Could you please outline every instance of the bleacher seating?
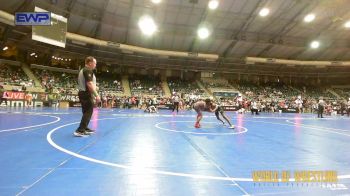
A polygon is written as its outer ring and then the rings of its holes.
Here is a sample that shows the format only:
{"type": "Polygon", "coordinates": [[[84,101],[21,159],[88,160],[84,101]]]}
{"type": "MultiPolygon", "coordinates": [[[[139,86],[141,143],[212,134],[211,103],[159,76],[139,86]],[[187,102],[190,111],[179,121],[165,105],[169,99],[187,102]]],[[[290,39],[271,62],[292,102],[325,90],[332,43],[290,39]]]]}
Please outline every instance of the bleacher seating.
{"type": "Polygon", "coordinates": [[[334,88],[333,90],[340,96],[345,99],[348,99],[350,96],[350,88],[334,88]]]}
{"type": "Polygon", "coordinates": [[[211,89],[228,89],[232,88],[229,84],[227,80],[223,79],[215,78],[202,78],[201,80],[205,86],[206,88],[211,89]]]}
{"type": "Polygon", "coordinates": [[[156,95],[163,96],[163,94],[164,94],[161,86],[161,82],[158,78],[147,76],[133,76],[131,77],[130,78],[130,87],[132,95],[139,95],[143,94],[148,95],[156,95]]]}
{"type": "Polygon", "coordinates": [[[6,85],[23,86],[32,86],[34,85],[33,81],[29,80],[28,76],[26,75],[20,66],[12,66],[4,64],[0,64],[0,83],[2,83],[6,85]]]}
{"type": "Polygon", "coordinates": [[[195,81],[186,81],[180,80],[177,78],[168,78],[168,84],[171,92],[176,92],[182,94],[188,95],[190,94],[199,95],[203,95],[205,94],[204,90],[200,89],[200,88],[196,83],[195,81]]]}
{"type": "Polygon", "coordinates": [[[277,82],[270,82],[263,84],[259,85],[249,82],[241,82],[239,83],[238,84],[238,90],[243,93],[246,97],[250,98],[259,99],[271,99],[278,100],[290,98],[294,98],[301,94],[300,91],[295,90],[289,87],[283,83],[277,82]]]}
{"type": "Polygon", "coordinates": [[[308,85],[305,85],[301,86],[296,86],[293,88],[299,89],[306,98],[311,99],[318,99],[321,97],[326,100],[333,100],[333,101],[337,99],[337,97],[331,93],[327,91],[325,87],[312,86],[308,85]]]}
{"type": "Polygon", "coordinates": [[[48,91],[53,88],[60,89],[62,88],[66,90],[72,90],[77,88],[77,74],[68,73],[62,72],[58,72],[46,70],[38,69],[32,69],[33,72],[36,77],[41,81],[42,87],[43,87],[48,91]]]}
{"type": "Polygon", "coordinates": [[[123,93],[124,91],[124,90],[121,83],[121,78],[118,76],[114,74],[106,73],[98,73],[96,77],[97,79],[97,86],[99,87],[99,91],[104,92],[105,92],[108,94],[112,94],[123,93]]]}
{"type": "MultiPolygon", "coordinates": [[[[230,90],[237,92],[237,90],[243,94],[243,101],[238,101],[234,96],[221,97],[221,104],[227,106],[241,104],[245,107],[249,107],[251,101],[257,101],[262,110],[273,107],[292,108],[296,107],[295,101],[300,94],[304,102],[302,106],[308,109],[315,107],[317,101],[321,96],[329,106],[326,107],[338,108],[341,102],[335,95],[328,91],[328,87],[312,86],[309,85],[289,86],[281,82],[268,82],[259,85],[251,82],[244,81],[236,82],[231,85],[226,79],[220,78],[205,78],[201,80],[205,87],[211,90],[219,89],[230,90]]],[[[165,97],[162,88],[160,78],[149,76],[129,76],[131,92],[133,97],[124,96],[124,91],[121,80],[121,76],[114,73],[100,72],[96,76],[100,94],[103,102],[113,106],[127,103],[136,105],[135,99],[142,100],[141,103],[154,98],[158,99],[157,104],[170,104],[171,98],[165,97]]],[[[72,94],[77,94],[77,74],[77,70],[52,70],[48,68],[32,67],[31,69],[35,76],[41,81],[42,85],[48,92],[72,94]]],[[[168,84],[171,92],[176,92],[180,94],[185,104],[190,104],[199,99],[205,97],[205,92],[198,85],[195,81],[184,81],[177,78],[167,78],[168,84]]],[[[33,86],[33,82],[29,79],[20,66],[0,64],[0,85],[6,86],[8,91],[8,86],[13,85],[19,87],[18,91],[23,86],[33,86]]],[[[346,99],[350,97],[350,88],[333,88],[333,91],[340,95],[341,97],[346,99]]],[[[12,90],[18,90],[13,88],[12,90]]]]}

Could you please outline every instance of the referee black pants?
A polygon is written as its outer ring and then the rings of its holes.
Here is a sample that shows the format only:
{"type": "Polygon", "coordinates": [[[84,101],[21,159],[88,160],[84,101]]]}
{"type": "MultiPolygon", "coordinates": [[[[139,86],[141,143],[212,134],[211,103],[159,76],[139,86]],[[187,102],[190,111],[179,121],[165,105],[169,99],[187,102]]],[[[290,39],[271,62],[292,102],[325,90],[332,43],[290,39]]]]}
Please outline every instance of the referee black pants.
{"type": "Polygon", "coordinates": [[[83,115],[79,126],[78,131],[85,131],[85,129],[87,129],[89,123],[92,115],[93,113],[93,101],[92,97],[90,93],[85,91],[79,91],[78,95],[82,107],[82,111],[83,115]]]}

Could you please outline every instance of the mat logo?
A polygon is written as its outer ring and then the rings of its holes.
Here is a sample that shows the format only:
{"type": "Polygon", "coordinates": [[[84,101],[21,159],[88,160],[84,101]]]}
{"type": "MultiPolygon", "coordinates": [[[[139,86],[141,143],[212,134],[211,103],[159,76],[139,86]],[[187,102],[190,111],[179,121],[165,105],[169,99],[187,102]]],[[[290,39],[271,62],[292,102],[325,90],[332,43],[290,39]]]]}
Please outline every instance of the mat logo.
{"type": "Polygon", "coordinates": [[[261,170],[263,171],[253,171],[252,173],[252,177],[254,182],[271,182],[275,183],[280,182],[290,182],[290,178],[294,173],[294,181],[297,183],[318,183],[322,182],[327,183],[337,183],[338,181],[337,171],[330,170],[324,171],[315,171],[311,170],[299,171],[289,172],[291,171],[279,171],[265,170],[267,171],[261,170]]]}
{"type": "Polygon", "coordinates": [[[49,12],[18,12],[16,13],[15,14],[15,25],[23,25],[40,26],[46,26],[51,25],[51,13],[49,12]]]}

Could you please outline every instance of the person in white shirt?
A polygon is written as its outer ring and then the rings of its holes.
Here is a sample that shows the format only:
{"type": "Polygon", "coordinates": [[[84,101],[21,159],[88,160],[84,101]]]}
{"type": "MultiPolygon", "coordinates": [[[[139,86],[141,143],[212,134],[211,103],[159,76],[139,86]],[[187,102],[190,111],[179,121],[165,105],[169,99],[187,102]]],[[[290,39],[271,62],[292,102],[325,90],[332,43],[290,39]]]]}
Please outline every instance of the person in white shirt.
{"type": "Polygon", "coordinates": [[[243,103],[243,99],[241,95],[242,94],[238,94],[238,96],[236,100],[236,104],[239,108],[242,107],[243,103]]]}
{"type": "Polygon", "coordinates": [[[255,100],[251,102],[251,112],[253,116],[254,113],[254,111],[256,115],[259,115],[258,110],[258,105],[256,101],[255,100]]]}
{"type": "Polygon", "coordinates": [[[180,98],[177,94],[177,93],[174,92],[173,95],[172,99],[173,101],[173,111],[172,112],[176,111],[175,110],[176,108],[178,114],[179,109],[179,104],[180,98]]]}
{"type": "Polygon", "coordinates": [[[302,109],[303,99],[302,101],[301,96],[298,96],[298,97],[295,101],[297,109],[298,109],[298,113],[302,113],[302,109]]]}

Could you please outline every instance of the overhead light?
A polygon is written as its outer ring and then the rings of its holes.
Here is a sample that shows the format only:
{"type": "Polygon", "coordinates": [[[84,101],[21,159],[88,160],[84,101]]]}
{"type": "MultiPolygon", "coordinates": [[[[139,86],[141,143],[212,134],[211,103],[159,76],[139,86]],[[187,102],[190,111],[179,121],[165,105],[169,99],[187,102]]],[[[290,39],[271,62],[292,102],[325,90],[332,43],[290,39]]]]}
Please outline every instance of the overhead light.
{"type": "Polygon", "coordinates": [[[204,27],[202,27],[198,29],[197,34],[198,35],[200,39],[206,39],[209,35],[210,34],[208,28],[204,27]]]}
{"type": "Polygon", "coordinates": [[[318,41],[312,41],[310,45],[311,48],[315,49],[319,48],[320,44],[320,42],[318,41]]]}
{"type": "Polygon", "coordinates": [[[218,7],[219,3],[217,0],[213,0],[209,1],[208,5],[209,9],[214,10],[218,7]]]}
{"type": "Polygon", "coordinates": [[[150,0],[153,2],[151,3],[158,4],[162,1],[160,0],[150,0]]]}
{"type": "Polygon", "coordinates": [[[348,21],[344,24],[345,28],[350,28],[350,20],[348,21]]]}
{"type": "Polygon", "coordinates": [[[71,61],[71,59],[68,60],[71,61]]]}
{"type": "Polygon", "coordinates": [[[262,8],[259,13],[260,16],[263,17],[267,16],[269,13],[271,11],[267,8],[262,8]]]}
{"type": "Polygon", "coordinates": [[[315,18],[315,15],[313,14],[309,14],[304,17],[304,22],[308,23],[312,22],[315,18]]]}
{"type": "Polygon", "coordinates": [[[145,16],[141,17],[138,23],[138,25],[143,34],[148,35],[146,36],[150,36],[152,35],[156,32],[157,28],[157,27],[153,19],[149,16],[145,16]]]}
{"type": "Polygon", "coordinates": [[[52,58],[55,58],[55,56],[52,56],[52,58]]]}
{"type": "Polygon", "coordinates": [[[3,49],[3,51],[6,51],[8,48],[6,45],[3,49]]]}
{"type": "Polygon", "coordinates": [[[31,53],[30,56],[34,56],[35,54],[36,53],[31,53]]]}
{"type": "Polygon", "coordinates": [[[35,55],[35,59],[36,58],[39,56],[35,55]]]}

